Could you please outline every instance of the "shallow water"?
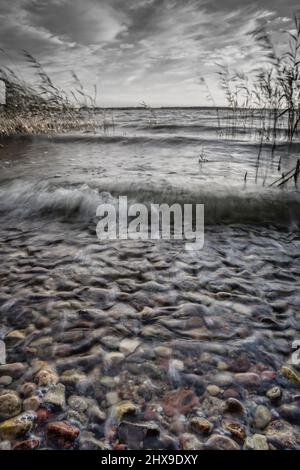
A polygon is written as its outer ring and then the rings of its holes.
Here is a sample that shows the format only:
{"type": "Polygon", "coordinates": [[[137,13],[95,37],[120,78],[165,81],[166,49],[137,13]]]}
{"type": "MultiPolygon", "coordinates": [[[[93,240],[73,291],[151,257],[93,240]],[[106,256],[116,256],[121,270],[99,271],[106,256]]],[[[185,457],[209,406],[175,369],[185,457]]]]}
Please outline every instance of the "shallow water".
{"type": "Polygon", "coordinates": [[[299,309],[300,239],[298,226],[300,218],[299,194],[293,186],[281,190],[269,188],[269,184],[295,165],[297,142],[288,154],[282,144],[271,157],[270,144],[264,148],[258,173],[256,168],[258,143],[255,137],[247,139],[243,128],[230,138],[216,134],[213,110],[156,110],[155,120],[147,111],[123,110],[114,112],[114,127],[96,134],[6,139],[0,151],[0,249],[1,255],[0,278],[0,334],[7,347],[7,364],[19,364],[0,371],[5,378],[0,387],[18,391],[23,401],[23,409],[36,409],[36,422],[27,435],[11,439],[12,447],[30,437],[39,447],[120,448],[179,448],[218,447],[211,435],[228,436],[227,446],[246,447],[255,433],[266,436],[265,444],[271,448],[300,448],[299,386],[284,376],[281,368],[292,360],[292,342],[300,338],[299,309]],[[205,245],[200,252],[187,252],[182,241],[126,241],[100,242],[96,236],[95,211],[101,201],[115,202],[118,195],[127,195],[131,202],[205,203],[205,245]],[[45,398],[52,383],[41,384],[37,376],[39,368],[56,370],[58,382],[64,384],[66,404],[58,405],[45,398]],[[66,420],[81,431],[78,438],[69,445],[48,438],[49,422],[66,420]],[[22,389],[27,382],[36,382],[34,407],[22,389]],[[280,387],[281,397],[271,400],[266,393],[275,386],[280,387]],[[131,402],[131,413],[122,415],[120,410],[123,400],[131,402]],[[198,418],[207,418],[213,429],[203,431],[198,418]],[[238,399],[243,410],[233,411],[228,399],[238,399]],[[258,420],[258,405],[264,405],[264,419],[258,420]],[[89,405],[74,406],[74,395],[89,405]],[[238,425],[243,438],[232,431],[232,423],[238,425]],[[201,154],[206,161],[198,163],[201,154]]]}

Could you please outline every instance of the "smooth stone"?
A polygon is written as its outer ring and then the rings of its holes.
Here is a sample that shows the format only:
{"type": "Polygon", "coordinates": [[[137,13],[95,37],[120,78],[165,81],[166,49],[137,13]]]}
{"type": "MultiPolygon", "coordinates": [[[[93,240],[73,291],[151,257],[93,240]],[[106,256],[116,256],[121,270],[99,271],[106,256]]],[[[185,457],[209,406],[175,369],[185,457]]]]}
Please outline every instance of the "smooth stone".
{"type": "Polygon", "coordinates": [[[2,376],[0,379],[0,385],[7,386],[9,386],[12,382],[13,380],[11,376],[2,376]]]}
{"type": "Polygon", "coordinates": [[[52,422],[48,424],[46,432],[46,439],[48,445],[53,445],[59,448],[63,449],[67,449],[73,446],[76,440],[80,434],[80,429],[68,422],[62,421],[60,422],[52,422]]]}
{"type": "Polygon", "coordinates": [[[230,438],[229,437],[216,434],[214,434],[206,441],[205,446],[206,449],[219,450],[239,450],[240,448],[238,444],[230,438]]]}
{"type": "Polygon", "coordinates": [[[246,412],[246,411],[243,405],[240,401],[235,398],[228,398],[225,402],[224,406],[224,410],[225,412],[241,414],[245,414],[246,412]]]}
{"type": "Polygon", "coordinates": [[[4,451],[11,450],[11,442],[7,440],[0,442],[0,451],[4,451]]]}
{"type": "Polygon", "coordinates": [[[8,347],[11,347],[16,345],[22,341],[26,338],[26,336],[24,332],[19,330],[14,330],[7,334],[5,338],[5,342],[8,347]]]}
{"type": "Polygon", "coordinates": [[[218,385],[220,387],[227,387],[232,385],[233,383],[233,376],[231,373],[227,372],[223,372],[215,375],[213,379],[214,384],[218,385]]]}
{"type": "Polygon", "coordinates": [[[268,425],[272,418],[271,414],[269,410],[266,406],[262,405],[258,405],[255,411],[255,424],[256,428],[261,429],[263,429],[268,425]]]}
{"type": "Polygon", "coordinates": [[[114,414],[116,418],[119,422],[123,420],[126,416],[130,415],[134,415],[138,413],[139,412],[139,408],[133,403],[129,401],[125,401],[117,404],[114,408],[114,414]]]}
{"type": "Polygon", "coordinates": [[[221,389],[216,385],[208,385],[206,389],[208,393],[212,396],[216,396],[220,394],[221,393],[221,389]]]}
{"type": "Polygon", "coordinates": [[[219,361],[217,364],[217,369],[223,371],[228,370],[228,367],[227,363],[226,363],[223,361],[219,361]]]}
{"type": "Polygon", "coordinates": [[[247,450],[268,450],[269,448],[266,436],[261,434],[254,434],[253,436],[249,437],[246,438],[244,445],[244,449],[247,450]]]}
{"type": "Polygon", "coordinates": [[[130,354],[134,352],[139,346],[141,343],[139,340],[135,339],[126,338],[121,341],[120,346],[119,348],[122,353],[126,354],[130,354]]]}
{"type": "Polygon", "coordinates": [[[43,399],[43,403],[48,403],[60,409],[64,409],[66,404],[65,397],[65,387],[63,384],[59,383],[58,384],[52,387],[45,395],[43,399]]]}
{"type": "Polygon", "coordinates": [[[107,311],[107,313],[109,318],[114,317],[117,319],[122,318],[128,317],[131,318],[135,318],[137,314],[137,312],[134,308],[127,304],[121,303],[117,303],[107,311]]]}
{"type": "Polygon", "coordinates": [[[32,430],[35,420],[37,416],[35,412],[25,412],[17,416],[5,421],[0,424],[0,436],[5,440],[13,440],[23,436],[32,430]]]}
{"type": "Polygon", "coordinates": [[[173,353],[172,349],[164,346],[156,346],[158,347],[154,348],[154,352],[157,356],[165,358],[169,358],[171,357],[173,353]]]}
{"type": "Polygon", "coordinates": [[[247,372],[243,373],[239,373],[235,375],[235,377],[238,383],[245,387],[255,388],[259,386],[260,384],[260,378],[258,374],[250,372],[247,372]]]}
{"type": "Polygon", "coordinates": [[[115,388],[116,384],[116,382],[114,378],[109,376],[102,376],[100,379],[100,384],[107,388],[111,388],[109,389],[115,388]]]}
{"type": "Polygon", "coordinates": [[[40,443],[41,442],[37,439],[29,439],[22,441],[15,444],[13,448],[14,452],[16,450],[20,450],[24,451],[25,450],[33,450],[39,447],[40,443]]]}
{"type": "Polygon", "coordinates": [[[245,352],[236,352],[235,357],[230,359],[229,363],[229,367],[231,371],[238,373],[243,373],[248,371],[251,366],[251,362],[248,356],[245,352]]]}
{"type": "Polygon", "coordinates": [[[186,425],[186,421],[184,417],[183,416],[179,416],[179,417],[170,423],[169,428],[169,432],[171,432],[173,434],[179,435],[185,432],[186,425]]]}
{"type": "Polygon", "coordinates": [[[283,418],[291,423],[296,424],[300,424],[300,409],[299,405],[289,404],[283,404],[278,410],[280,414],[283,418]]]}
{"type": "Polygon", "coordinates": [[[22,406],[21,400],[16,392],[11,390],[7,390],[0,393],[0,417],[1,419],[5,419],[13,417],[17,415],[21,412],[22,406]]]}
{"type": "Polygon", "coordinates": [[[120,401],[119,396],[117,392],[112,391],[107,393],[106,394],[106,400],[109,406],[115,405],[116,404],[120,401]]]}
{"type": "Polygon", "coordinates": [[[39,316],[35,322],[35,324],[36,328],[41,329],[45,328],[51,324],[51,320],[47,317],[43,316],[39,316]]]}
{"type": "Polygon", "coordinates": [[[10,376],[14,378],[18,378],[24,374],[28,366],[27,364],[19,363],[9,363],[11,364],[6,364],[0,365],[0,376],[10,376]]]}
{"type": "Polygon", "coordinates": [[[280,388],[281,387],[275,386],[273,387],[267,391],[266,395],[271,401],[275,401],[280,399],[282,395],[282,392],[280,388]]]}
{"type": "MultiPolygon", "coordinates": [[[[112,350],[118,350],[120,345],[120,338],[116,336],[103,336],[103,335],[102,331],[99,336],[99,338],[104,346],[104,347],[109,349],[112,350]]],[[[93,332],[92,336],[96,339],[96,332],[93,332]]]]}
{"type": "Polygon", "coordinates": [[[225,398],[239,398],[240,394],[239,391],[233,388],[229,388],[224,391],[223,396],[225,398]]]}
{"type": "Polygon", "coordinates": [[[89,405],[87,401],[84,397],[76,395],[73,395],[68,398],[68,405],[73,409],[79,412],[85,412],[88,408],[89,405]]]}
{"type": "Polygon", "coordinates": [[[109,352],[104,355],[104,359],[105,363],[109,365],[113,365],[121,363],[125,358],[125,356],[123,353],[119,352],[109,352]]]}
{"type": "Polygon", "coordinates": [[[214,426],[213,425],[210,421],[205,418],[198,417],[194,417],[190,419],[190,426],[192,431],[203,434],[210,434],[212,431],[214,426]]]}
{"type": "Polygon", "coordinates": [[[188,433],[184,433],[180,438],[180,443],[182,450],[190,451],[193,450],[199,450],[203,449],[203,443],[198,440],[197,437],[192,434],[188,433]]]}

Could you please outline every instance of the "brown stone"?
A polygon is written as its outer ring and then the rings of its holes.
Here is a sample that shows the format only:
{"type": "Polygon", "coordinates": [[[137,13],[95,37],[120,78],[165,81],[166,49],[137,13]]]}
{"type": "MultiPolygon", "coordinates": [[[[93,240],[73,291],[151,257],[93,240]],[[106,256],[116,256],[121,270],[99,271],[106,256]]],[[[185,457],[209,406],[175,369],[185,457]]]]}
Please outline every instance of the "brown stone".
{"type": "Polygon", "coordinates": [[[228,430],[231,434],[234,437],[242,441],[244,441],[246,437],[246,432],[245,427],[240,424],[240,423],[228,421],[225,421],[223,424],[224,429],[228,430]]]}
{"type": "Polygon", "coordinates": [[[184,389],[180,389],[173,391],[166,394],[163,401],[163,407],[164,411],[167,416],[173,416],[177,414],[187,415],[192,411],[194,407],[198,405],[198,398],[192,390],[184,389]]]}
{"type": "Polygon", "coordinates": [[[219,450],[239,450],[240,448],[238,444],[234,441],[228,437],[216,434],[214,434],[206,441],[205,446],[206,449],[219,450]]]}
{"type": "Polygon", "coordinates": [[[205,418],[197,417],[195,417],[190,420],[190,426],[193,431],[196,432],[204,434],[210,434],[213,428],[213,424],[205,418]]]}
{"type": "Polygon", "coordinates": [[[40,443],[38,439],[30,439],[20,442],[18,442],[13,448],[13,450],[33,450],[37,448],[38,448],[40,443]]]}
{"type": "Polygon", "coordinates": [[[12,377],[14,378],[18,378],[24,373],[26,369],[26,365],[22,363],[9,363],[11,364],[6,364],[0,365],[0,376],[7,375],[12,377]]]}
{"type": "Polygon", "coordinates": [[[70,424],[71,423],[60,421],[62,422],[52,422],[48,424],[46,434],[47,444],[63,449],[67,449],[73,446],[80,433],[79,428],[70,424]]]}

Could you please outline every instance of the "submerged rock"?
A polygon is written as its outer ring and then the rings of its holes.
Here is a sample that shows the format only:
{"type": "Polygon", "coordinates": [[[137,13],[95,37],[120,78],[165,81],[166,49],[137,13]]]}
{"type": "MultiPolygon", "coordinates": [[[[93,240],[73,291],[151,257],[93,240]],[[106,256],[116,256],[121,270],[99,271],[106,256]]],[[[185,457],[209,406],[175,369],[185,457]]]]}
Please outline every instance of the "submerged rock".
{"type": "Polygon", "coordinates": [[[193,450],[202,450],[203,448],[203,443],[198,440],[197,437],[192,434],[188,433],[184,433],[180,438],[180,443],[182,450],[190,451],[193,450]]]}
{"type": "Polygon", "coordinates": [[[292,367],[288,365],[284,365],[281,370],[283,376],[287,379],[293,383],[297,385],[300,385],[300,376],[298,372],[292,367]]]}
{"type": "Polygon", "coordinates": [[[20,392],[21,396],[26,397],[32,396],[36,389],[36,384],[29,382],[25,382],[20,388],[20,392]]]}
{"type": "Polygon", "coordinates": [[[73,395],[69,397],[68,401],[68,405],[75,410],[79,412],[85,412],[88,408],[89,405],[87,401],[84,397],[76,395],[73,395]]]}
{"type": "Polygon", "coordinates": [[[0,442],[0,451],[4,451],[11,450],[11,442],[7,440],[0,442]]]}
{"type": "Polygon", "coordinates": [[[13,381],[12,377],[8,376],[3,375],[5,376],[0,377],[0,387],[1,385],[5,386],[9,386],[12,382],[13,381]]]}
{"type": "Polygon", "coordinates": [[[253,434],[255,435],[246,438],[244,445],[244,449],[247,450],[268,450],[269,448],[266,436],[261,434],[253,434]]]}
{"type": "Polygon", "coordinates": [[[246,412],[246,411],[243,405],[240,401],[235,398],[230,397],[230,398],[227,399],[224,406],[224,411],[226,412],[240,414],[245,414],[246,412]]]}
{"type": "Polygon", "coordinates": [[[0,419],[5,419],[13,417],[17,415],[21,412],[22,404],[20,399],[18,395],[15,391],[9,390],[0,393],[0,419]]]}
{"type": "Polygon", "coordinates": [[[287,422],[283,420],[273,420],[268,426],[265,433],[269,442],[273,444],[276,447],[280,449],[293,449],[297,447],[297,443],[300,444],[300,439],[299,432],[295,430],[293,426],[287,422]]]}
{"type": "Polygon", "coordinates": [[[279,412],[282,417],[286,420],[292,423],[296,424],[300,424],[300,409],[299,405],[293,404],[284,404],[279,408],[279,412]]]}
{"type": "Polygon", "coordinates": [[[26,336],[24,332],[19,330],[12,330],[5,338],[5,342],[8,347],[10,347],[15,346],[26,338],[26,336]]]}
{"type": "Polygon", "coordinates": [[[208,385],[206,390],[207,390],[208,393],[212,396],[216,396],[220,394],[221,393],[221,389],[216,385],[215,385],[211,384],[213,385],[208,385]]]}
{"type": "Polygon", "coordinates": [[[261,429],[263,429],[268,425],[272,418],[271,414],[269,410],[266,406],[262,405],[258,405],[255,411],[255,424],[256,428],[261,429]]]}
{"type": "Polygon", "coordinates": [[[144,449],[144,441],[151,438],[158,438],[160,433],[159,427],[154,423],[148,422],[139,424],[123,421],[118,426],[117,434],[119,441],[126,444],[129,449],[144,449]]]}
{"type": "Polygon", "coordinates": [[[23,404],[23,408],[25,411],[29,411],[30,410],[35,411],[39,408],[41,401],[39,397],[37,396],[31,396],[24,400],[23,404]]]}
{"type": "Polygon", "coordinates": [[[139,412],[139,408],[133,403],[129,401],[124,401],[115,406],[114,411],[114,413],[116,418],[119,422],[123,420],[126,416],[133,415],[137,414],[139,412]]]}
{"type": "Polygon", "coordinates": [[[37,383],[39,387],[47,387],[58,384],[59,379],[57,372],[49,366],[45,366],[38,371],[35,376],[35,380],[37,383]]]}
{"type": "Polygon", "coordinates": [[[36,417],[36,413],[32,412],[25,412],[16,417],[10,419],[5,421],[0,424],[0,435],[3,439],[12,440],[23,436],[32,430],[36,417]]]}
{"type": "Polygon", "coordinates": [[[276,401],[280,399],[282,395],[282,392],[280,388],[281,387],[275,386],[273,387],[267,391],[266,396],[272,401],[276,401]]]}
{"type": "Polygon", "coordinates": [[[26,370],[27,366],[27,364],[19,363],[12,363],[8,364],[0,365],[0,376],[10,376],[14,378],[18,378],[24,374],[26,370]]]}
{"type": "Polygon", "coordinates": [[[260,383],[260,378],[258,374],[250,372],[247,372],[243,373],[239,373],[235,375],[235,377],[238,383],[247,388],[255,388],[259,387],[260,383]]]}
{"type": "Polygon", "coordinates": [[[171,417],[175,415],[180,414],[186,415],[192,411],[194,407],[198,405],[198,398],[192,390],[184,389],[177,389],[179,390],[172,391],[166,394],[163,401],[163,408],[166,415],[171,417]]]}
{"type": "Polygon", "coordinates": [[[51,446],[57,447],[63,449],[67,449],[73,446],[80,433],[79,428],[64,421],[59,422],[52,422],[48,424],[46,434],[47,444],[51,446]]]}
{"type": "Polygon", "coordinates": [[[226,420],[223,424],[224,429],[230,432],[232,436],[240,440],[240,441],[244,441],[246,437],[246,431],[244,426],[237,422],[227,421],[226,420]]]}
{"type": "Polygon", "coordinates": [[[59,383],[58,384],[52,387],[46,394],[43,399],[43,402],[46,403],[53,405],[56,408],[60,409],[64,409],[66,404],[65,397],[65,387],[63,384],[59,383]]]}
{"type": "Polygon", "coordinates": [[[13,450],[33,450],[39,447],[40,443],[41,442],[37,439],[27,439],[29,440],[21,441],[14,445],[13,450]]]}
{"type": "Polygon", "coordinates": [[[85,431],[80,434],[79,443],[79,448],[82,450],[106,450],[108,449],[105,445],[104,443],[97,439],[93,433],[91,432],[85,431]]]}
{"type": "Polygon", "coordinates": [[[70,369],[63,372],[60,378],[60,381],[66,385],[75,386],[79,384],[87,379],[86,375],[79,369],[70,369]]]}
{"type": "Polygon", "coordinates": [[[119,347],[121,352],[125,354],[130,354],[134,352],[138,347],[141,344],[139,340],[134,338],[133,339],[129,338],[125,338],[120,342],[120,346],[119,347]]]}
{"type": "Polygon", "coordinates": [[[239,450],[240,448],[238,444],[230,438],[229,437],[216,434],[214,434],[206,441],[205,446],[206,449],[217,450],[239,450]]]}
{"type": "Polygon", "coordinates": [[[198,433],[205,434],[210,434],[212,431],[214,426],[213,425],[210,421],[205,418],[197,417],[193,417],[195,418],[191,418],[190,423],[191,430],[198,433]]]}

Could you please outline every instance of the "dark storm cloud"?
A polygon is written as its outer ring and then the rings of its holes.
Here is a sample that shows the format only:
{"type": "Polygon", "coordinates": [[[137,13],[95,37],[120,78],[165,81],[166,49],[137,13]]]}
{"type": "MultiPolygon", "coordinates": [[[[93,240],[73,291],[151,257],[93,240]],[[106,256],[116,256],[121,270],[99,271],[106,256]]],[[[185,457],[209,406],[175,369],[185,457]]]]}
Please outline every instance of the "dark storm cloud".
{"type": "Polygon", "coordinates": [[[297,2],[290,0],[283,5],[277,0],[267,0],[249,3],[235,0],[147,0],[12,0],[0,0],[0,44],[24,72],[29,74],[18,51],[26,48],[39,59],[56,81],[63,86],[72,87],[70,70],[75,70],[80,78],[90,87],[95,83],[100,87],[102,105],[135,105],[144,100],[154,105],[181,104],[200,104],[204,102],[203,91],[200,86],[199,75],[206,76],[218,101],[223,99],[218,89],[215,76],[216,62],[223,62],[234,68],[241,68],[247,72],[262,58],[260,48],[250,33],[264,23],[276,35],[280,29],[292,28],[289,18],[297,8],[297,2]]]}

